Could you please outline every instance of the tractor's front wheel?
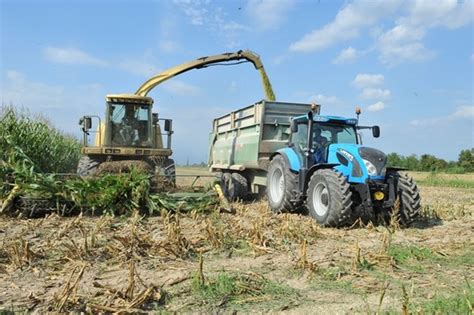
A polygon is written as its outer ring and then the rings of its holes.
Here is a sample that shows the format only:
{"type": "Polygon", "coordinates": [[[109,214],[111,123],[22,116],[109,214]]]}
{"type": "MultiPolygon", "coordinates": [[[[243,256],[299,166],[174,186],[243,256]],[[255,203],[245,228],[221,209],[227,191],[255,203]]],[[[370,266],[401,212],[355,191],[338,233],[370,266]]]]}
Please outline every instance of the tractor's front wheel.
{"type": "Polygon", "coordinates": [[[350,219],[352,201],[351,199],[352,193],[346,179],[342,174],[330,169],[320,169],[313,174],[310,179],[307,191],[307,206],[309,214],[312,217],[320,224],[324,226],[335,227],[345,224],[350,219]]]}
{"type": "Polygon", "coordinates": [[[410,177],[406,174],[397,173],[395,176],[397,184],[396,183],[399,203],[399,209],[395,209],[399,211],[399,217],[400,223],[404,226],[408,226],[419,216],[421,208],[421,198],[418,187],[412,177],[410,177]]]}

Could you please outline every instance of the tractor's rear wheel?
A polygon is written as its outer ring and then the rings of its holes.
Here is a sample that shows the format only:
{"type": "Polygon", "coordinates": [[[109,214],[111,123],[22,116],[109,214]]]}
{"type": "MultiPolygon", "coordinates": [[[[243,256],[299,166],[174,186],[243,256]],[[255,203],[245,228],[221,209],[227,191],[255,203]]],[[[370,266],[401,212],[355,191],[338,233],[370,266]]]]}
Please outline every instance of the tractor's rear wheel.
{"type": "Polygon", "coordinates": [[[331,169],[320,169],[313,174],[310,179],[307,191],[307,206],[309,214],[312,217],[320,224],[324,226],[335,227],[343,225],[350,219],[352,201],[351,198],[352,194],[350,187],[346,179],[342,174],[331,169]]]}
{"type": "Polygon", "coordinates": [[[267,174],[267,182],[266,191],[269,204],[270,207],[273,212],[277,213],[293,211],[298,208],[302,204],[298,199],[297,193],[298,189],[298,175],[293,173],[285,159],[280,155],[276,155],[270,163],[267,174]]]}
{"type": "Polygon", "coordinates": [[[399,209],[395,209],[399,211],[399,219],[400,223],[404,226],[408,226],[419,216],[421,208],[421,198],[418,187],[412,177],[410,177],[406,174],[397,173],[395,176],[397,184],[397,191],[399,199],[399,209]]]}
{"type": "Polygon", "coordinates": [[[77,174],[81,176],[90,176],[95,175],[99,166],[101,162],[86,155],[85,155],[80,158],[77,169],[77,174]]]}

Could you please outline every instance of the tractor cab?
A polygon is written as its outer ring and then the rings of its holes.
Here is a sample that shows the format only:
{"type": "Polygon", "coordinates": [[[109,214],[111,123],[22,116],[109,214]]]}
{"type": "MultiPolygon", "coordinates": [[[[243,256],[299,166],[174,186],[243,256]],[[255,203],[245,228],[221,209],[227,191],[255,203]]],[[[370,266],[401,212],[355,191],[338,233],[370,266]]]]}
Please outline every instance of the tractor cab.
{"type": "Polygon", "coordinates": [[[370,179],[371,180],[383,179],[385,171],[386,155],[382,152],[372,148],[364,147],[361,142],[361,137],[358,131],[362,129],[372,129],[373,137],[379,137],[381,129],[377,126],[358,126],[358,118],[347,118],[336,116],[327,116],[315,115],[311,111],[308,114],[296,117],[291,121],[291,135],[289,145],[296,154],[303,171],[317,168],[326,165],[330,165],[344,175],[345,175],[349,182],[356,183],[363,183],[370,179]]]}

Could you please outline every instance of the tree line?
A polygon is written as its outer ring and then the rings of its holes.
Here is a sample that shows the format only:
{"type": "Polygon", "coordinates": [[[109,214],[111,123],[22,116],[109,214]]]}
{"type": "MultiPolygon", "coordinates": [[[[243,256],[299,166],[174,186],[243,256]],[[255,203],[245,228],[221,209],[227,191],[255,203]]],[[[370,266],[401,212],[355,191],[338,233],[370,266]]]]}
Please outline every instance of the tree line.
{"type": "Polygon", "coordinates": [[[398,167],[405,168],[409,170],[418,171],[440,172],[459,173],[474,172],[474,148],[462,150],[461,151],[458,156],[458,161],[447,161],[428,154],[424,154],[419,157],[415,155],[404,156],[397,153],[390,153],[387,157],[387,165],[390,167],[398,167]]]}

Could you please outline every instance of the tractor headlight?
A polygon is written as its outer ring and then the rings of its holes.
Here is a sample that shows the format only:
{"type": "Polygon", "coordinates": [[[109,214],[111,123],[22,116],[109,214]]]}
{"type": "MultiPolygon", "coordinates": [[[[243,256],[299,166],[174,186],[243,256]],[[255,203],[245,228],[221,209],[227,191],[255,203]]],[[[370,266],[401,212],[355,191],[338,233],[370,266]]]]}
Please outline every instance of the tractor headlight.
{"type": "Polygon", "coordinates": [[[370,176],[374,176],[377,175],[377,170],[375,166],[370,161],[363,159],[363,161],[367,170],[367,171],[370,176]]]}

